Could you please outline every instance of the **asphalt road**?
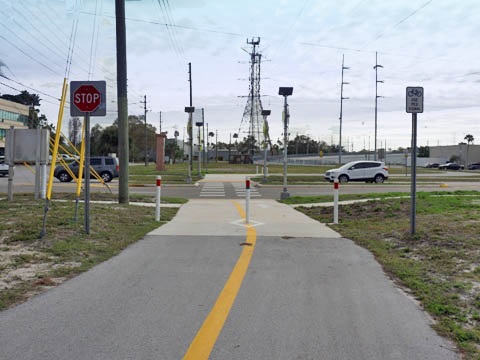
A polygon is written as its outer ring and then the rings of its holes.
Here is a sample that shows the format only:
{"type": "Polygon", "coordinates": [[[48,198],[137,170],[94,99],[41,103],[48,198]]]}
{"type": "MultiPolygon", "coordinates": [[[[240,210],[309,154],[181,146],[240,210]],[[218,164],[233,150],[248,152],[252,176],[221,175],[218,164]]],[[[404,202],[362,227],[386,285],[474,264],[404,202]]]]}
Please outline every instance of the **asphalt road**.
{"type": "Polygon", "coordinates": [[[252,200],[249,227],[244,224],[243,202],[227,200],[196,199],[183,206],[174,220],[152,232],[143,240],[128,248],[118,256],[22,305],[0,313],[0,358],[7,360],[28,359],[179,359],[257,359],[267,360],[318,359],[457,359],[452,346],[431,329],[429,318],[385,276],[371,254],[319,223],[285,205],[266,199],[252,200]],[[195,339],[202,337],[213,346],[205,350],[205,343],[195,344],[195,339]]]}
{"type": "MultiPolygon", "coordinates": [[[[245,183],[245,175],[214,175],[208,174],[206,180],[193,184],[163,184],[162,189],[162,196],[169,197],[181,197],[191,199],[199,198],[236,199],[244,197],[245,183]]],[[[467,190],[479,190],[478,181],[464,181],[460,182],[448,181],[452,177],[458,176],[459,172],[452,172],[446,173],[442,172],[435,175],[440,179],[435,183],[417,183],[417,191],[444,191],[467,190]],[[440,188],[440,183],[447,185],[440,188]]],[[[341,185],[340,194],[384,193],[389,192],[410,192],[410,186],[409,182],[401,183],[388,182],[384,184],[367,184],[359,182],[341,185]]],[[[332,184],[325,183],[320,185],[288,185],[287,190],[291,196],[328,195],[332,194],[332,184]]],[[[23,166],[16,166],[14,182],[14,192],[23,193],[34,192],[34,177],[30,170],[23,166]]],[[[279,199],[284,187],[280,185],[259,184],[251,189],[253,198],[279,199]]],[[[109,189],[102,185],[96,180],[91,181],[91,192],[118,192],[118,180],[116,179],[108,184],[109,189]]],[[[133,194],[155,194],[155,186],[148,184],[144,186],[131,186],[128,191],[133,194]]],[[[53,192],[75,192],[75,183],[61,183],[55,178],[53,192]]],[[[8,179],[0,176],[0,193],[7,193],[8,187],[8,179]]],[[[409,176],[404,178],[408,180],[409,176]]]]}

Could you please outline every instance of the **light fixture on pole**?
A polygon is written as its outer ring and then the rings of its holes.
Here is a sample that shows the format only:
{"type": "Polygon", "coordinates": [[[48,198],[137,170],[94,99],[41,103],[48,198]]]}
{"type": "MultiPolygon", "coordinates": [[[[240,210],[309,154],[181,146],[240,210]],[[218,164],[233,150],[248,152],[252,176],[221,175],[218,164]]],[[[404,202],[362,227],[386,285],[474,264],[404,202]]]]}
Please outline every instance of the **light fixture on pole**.
{"type": "Polygon", "coordinates": [[[264,124],[264,130],[263,128],[264,136],[264,158],[263,179],[263,183],[267,183],[267,141],[269,137],[269,129],[267,120],[267,116],[271,115],[271,110],[262,110],[261,115],[263,116],[264,124]]]}
{"type": "MultiPolygon", "coordinates": [[[[235,141],[235,155],[238,155],[238,133],[234,133],[233,136],[233,137],[235,141]]],[[[236,163],[236,160],[234,160],[234,163],[236,163]]]]}
{"type": "Polygon", "coordinates": [[[383,68],[383,66],[378,64],[378,54],[376,51],[376,65],[373,67],[375,71],[375,77],[376,81],[375,86],[375,127],[374,154],[374,159],[376,162],[377,158],[377,102],[378,98],[383,97],[378,95],[378,83],[382,83],[385,81],[381,80],[378,80],[378,68],[383,68]]]}
{"type": "MultiPolygon", "coordinates": [[[[201,169],[202,153],[201,155],[203,149],[202,148],[201,131],[201,127],[203,127],[203,118],[202,116],[202,121],[198,121],[197,120],[196,125],[198,129],[198,171],[198,175],[201,179],[202,176],[201,169]]],[[[202,115],[203,113],[203,107],[202,109],[202,115]]]]}
{"type": "Polygon", "coordinates": [[[289,114],[287,100],[288,96],[292,95],[293,91],[293,87],[279,87],[279,95],[284,96],[284,109],[283,113],[284,129],[284,147],[283,176],[283,190],[280,197],[281,200],[288,198],[290,196],[287,190],[287,161],[288,139],[288,132],[289,114]]]}
{"type": "Polygon", "coordinates": [[[195,107],[191,106],[187,107],[185,107],[185,112],[189,114],[189,119],[187,128],[187,132],[189,137],[190,150],[189,153],[190,153],[189,157],[188,170],[187,183],[191,183],[192,181],[191,173],[192,169],[192,149],[193,141],[192,118],[192,114],[195,110],[195,107]]]}

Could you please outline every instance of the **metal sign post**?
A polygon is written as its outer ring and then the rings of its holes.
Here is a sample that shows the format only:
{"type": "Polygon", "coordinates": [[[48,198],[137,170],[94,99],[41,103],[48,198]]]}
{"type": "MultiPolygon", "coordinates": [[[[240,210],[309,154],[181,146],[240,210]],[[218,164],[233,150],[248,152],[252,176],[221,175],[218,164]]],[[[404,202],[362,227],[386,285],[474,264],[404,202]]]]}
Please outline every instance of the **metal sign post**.
{"type": "Polygon", "coordinates": [[[412,129],[411,152],[411,211],[410,215],[411,219],[410,234],[413,235],[416,233],[416,159],[417,137],[417,113],[423,113],[423,97],[424,91],[423,87],[406,87],[406,112],[412,114],[412,129]]]}
{"type": "Polygon", "coordinates": [[[249,222],[250,216],[250,178],[247,176],[245,180],[246,192],[246,197],[245,195],[246,203],[245,207],[246,213],[246,217],[245,222],[248,226],[249,222]]]}
{"type": "Polygon", "coordinates": [[[85,160],[84,164],[85,172],[84,176],[85,180],[85,232],[90,235],[90,116],[106,116],[106,81],[71,81],[70,86],[70,104],[71,102],[70,113],[71,116],[85,116],[85,160]]]}
{"type": "MultiPolygon", "coordinates": [[[[84,161],[85,187],[84,201],[85,211],[84,220],[85,232],[90,235],[90,173],[90,114],[88,111],[85,115],[85,163],[84,161]]],[[[81,179],[78,180],[81,181],[81,179]]]]}

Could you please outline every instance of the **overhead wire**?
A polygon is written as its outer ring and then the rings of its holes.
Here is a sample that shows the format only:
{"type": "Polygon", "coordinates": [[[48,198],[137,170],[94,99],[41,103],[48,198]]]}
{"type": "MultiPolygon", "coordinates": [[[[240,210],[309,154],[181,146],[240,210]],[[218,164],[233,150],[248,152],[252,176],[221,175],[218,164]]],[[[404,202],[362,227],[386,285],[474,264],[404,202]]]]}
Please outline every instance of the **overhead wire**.
{"type": "Polygon", "coordinates": [[[387,33],[393,30],[400,25],[416,14],[430,4],[434,0],[428,0],[423,4],[408,15],[399,21],[389,28],[388,28],[379,34],[371,41],[364,45],[364,48],[370,45],[375,42],[381,38],[387,33]]]}
{"type": "Polygon", "coordinates": [[[169,40],[171,47],[176,55],[181,61],[185,62],[185,61],[181,54],[181,51],[178,46],[177,42],[173,33],[173,29],[169,26],[168,25],[169,23],[166,12],[163,5],[164,4],[162,0],[156,0],[156,4],[157,4],[164,22],[165,22],[165,27],[167,36],[169,40]]]}
{"type": "MultiPolygon", "coordinates": [[[[94,74],[95,70],[96,59],[98,46],[99,41],[100,29],[100,23],[99,21],[97,28],[95,43],[94,49],[93,56],[94,61],[92,65],[92,75],[94,74]]],[[[103,10],[103,0],[100,0],[100,14],[103,10]]],[[[109,73],[109,69],[102,67],[105,73],[109,73]]]]}
{"type": "MultiPolygon", "coordinates": [[[[52,64],[61,68],[63,66],[56,60],[59,58],[63,58],[64,55],[59,52],[56,48],[48,45],[41,39],[37,36],[36,32],[29,31],[24,25],[17,21],[11,18],[12,23],[19,28],[35,41],[34,43],[41,45],[40,49],[36,48],[36,53],[41,56],[52,64]],[[48,57],[45,53],[43,49],[48,50],[49,54],[48,57]],[[52,58],[52,54],[54,55],[52,58]]],[[[17,30],[4,24],[2,24],[9,32],[13,34],[23,42],[25,43],[28,48],[33,48],[32,43],[28,43],[20,36],[20,32],[14,30],[17,30]]],[[[6,17],[8,15],[0,8],[0,13],[6,17]]],[[[25,16],[23,14],[19,13],[21,16],[25,16]]],[[[15,11],[17,9],[11,8],[15,11]]],[[[34,25],[30,23],[33,26],[34,25]]]]}
{"type": "MultiPolygon", "coordinates": [[[[68,44],[67,40],[70,36],[63,28],[58,25],[56,21],[50,17],[50,14],[54,14],[56,18],[60,18],[62,16],[61,15],[57,13],[55,9],[50,6],[49,2],[44,2],[44,6],[45,4],[49,10],[42,13],[49,19],[48,23],[53,25],[53,26],[59,31],[54,33],[62,33],[65,37],[65,42],[68,44]]],[[[83,55],[88,56],[88,52],[80,46],[76,47],[79,51],[83,53],[83,55]]]]}
{"type": "Polygon", "coordinates": [[[88,73],[88,80],[90,80],[92,75],[92,62],[94,61],[93,56],[94,43],[95,33],[98,32],[97,25],[97,18],[98,0],[95,0],[95,15],[93,21],[92,34],[90,48],[89,64],[88,73]]]}
{"type": "MultiPolygon", "coordinates": [[[[6,87],[16,91],[20,93],[24,90],[22,90],[18,89],[5,83],[0,81],[0,85],[2,85],[6,87]]],[[[44,99],[41,99],[41,100],[49,103],[55,105],[59,105],[57,104],[52,102],[44,99]]],[[[33,90],[35,89],[30,88],[33,90]]]]}
{"type": "Polygon", "coordinates": [[[2,77],[19,85],[34,91],[37,93],[47,96],[56,100],[60,101],[60,99],[59,99],[54,96],[37,89],[34,88],[24,84],[18,81],[12,79],[4,75],[0,74],[0,77],[2,77]]]}
{"type": "MultiPolygon", "coordinates": [[[[77,33],[78,31],[78,16],[75,12],[74,14],[72,23],[72,27],[70,37],[69,47],[66,66],[65,71],[65,75],[64,77],[68,79],[69,78],[74,51],[77,33]]],[[[75,8],[77,4],[78,3],[76,3],[75,8]]]]}
{"type": "Polygon", "coordinates": [[[283,37],[281,42],[277,49],[283,49],[286,42],[288,37],[297,23],[303,12],[309,0],[304,0],[303,4],[291,23],[283,37]]]}
{"type": "MultiPolygon", "coordinates": [[[[167,22],[173,25],[176,25],[174,20],[169,2],[169,0],[161,0],[164,6],[166,15],[167,17],[167,22]]],[[[173,34],[174,40],[176,43],[180,51],[181,56],[185,59],[185,54],[182,46],[178,38],[177,30],[175,26],[172,26],[171,29],[173,34]]]]}
{"type": "MultiPolygon", "coordinates": [[[[215,33],[223,35],[234,36],[239,37],[243,37],[246,35],[244,34],[216,30],[210,29],[206,29],[198,27],[182,25],[174,24],[176,25],[156,21],[139,19],[129,17],[125,17],[126,21],[145,23],[162,26],[174,27],[180,29],[196,31],[202,32],[215,33]]],[[[85,11],[80,12],[87,15],[94,15],[93,13],[85,11]]],[[[103,14],[103,16],[111,18],[115,18],[114,15],[103,14]]]]}
{"type": "Polygon", "coordinates": [[[4,41],[8,43],[30,59],[39,64],[43,67],[55,74],[61,76],[61,74],[47,65],[42,62],[36,58],[35,58],[22,49],[20,48],[14,43],[2,35],[0,35],[0,38],[4,40],[4,41]]]}
{"type": "MultiPolygon", "coordinates": [[[[18,25],[31,36],[37,40],[41,44],[49,51],[56,54],[60,58],[62,58],[66,55],[61,53],[58,49],[62,48],[57,45],[51,41],[50,37],[45,35],[43,31],[43,26],[35,26],[31,20],[31,18],[28,18],[24,13],[13,7],[13,10],[23,18],[23,20],[33,28],[37,30],[34,32],[28,31],[25,27],[19,24],[18,25]],[[40,36],[49,44],[52,46],[47,46],[43,40],[40,40],[40,36]],[[35,35],[40,35],[38,37],[35,35]]],[[[81,69],[86,71],[86,68],[81,69]]]]}

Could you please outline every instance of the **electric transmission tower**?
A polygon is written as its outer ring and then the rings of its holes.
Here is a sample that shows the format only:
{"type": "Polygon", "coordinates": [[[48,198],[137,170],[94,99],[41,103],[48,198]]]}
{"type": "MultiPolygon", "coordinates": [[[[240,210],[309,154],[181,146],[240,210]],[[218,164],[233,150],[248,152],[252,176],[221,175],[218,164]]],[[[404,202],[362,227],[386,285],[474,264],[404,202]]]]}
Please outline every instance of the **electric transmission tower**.
{"type": "Polygon", "coordinates": [[[251,56],[250,57],[249,95],[241,97],[247,97],[247,103],[244,110],[240,127],[245,124],[248,124],[248,143],[250,147],[250,154],[252,162],[255,151],[255,148],[261,145],[265,141],[264,137],[263,126],[262,107],[260,91],[261,71],[261,60],[262,54],[258,52],[258,48],[261,39],[258,37],[250,40],[247,39],[247,44],[252,46],[252,51],[247,53],[251,56]]]}

